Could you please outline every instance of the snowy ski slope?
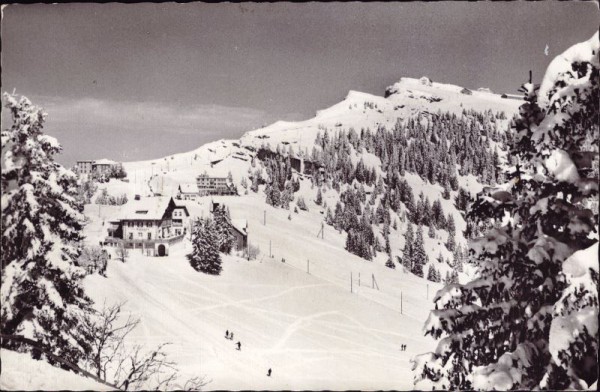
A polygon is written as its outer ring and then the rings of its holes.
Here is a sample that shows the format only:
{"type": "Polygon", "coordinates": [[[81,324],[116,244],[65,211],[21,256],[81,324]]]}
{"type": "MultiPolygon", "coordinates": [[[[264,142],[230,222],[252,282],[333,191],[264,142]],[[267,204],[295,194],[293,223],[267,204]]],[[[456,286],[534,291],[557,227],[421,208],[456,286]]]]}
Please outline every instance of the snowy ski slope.
{"type": "MultiPolygon", "coordinates": [[[[249,242],[262,250],[258,260],[248,261],[235,255],[225,256],[222,276],[214,277],[195,272],[184,257],[192,248],[188,240],[172,247],[169,257],[152,258],[133,251],[127,263],[110,261],[107,278],[95,275],[86,278],[85,287],[99,308],[104,303],[126,302],[125,309],[143,320],[130,341],[151,347],[163,342],[171,342],[168,351],[186,376],[206,375],[211,380],[208,389],[412,389],[413,383],[409,360],[415,354],[433,349],[434,341],[423,336],[422,326],[432,306],[431,300],[440,285],[404,272],[399,265],[394,271],[385,267],[385,254],[369,262],[344,251],[345,235],[325,225],[324,238],[317,238],[324,216],[324,209],[314,203],[316,191],[305,178],[298,193],[306,200],[310,211],[297,213],[265,205],[263,189],[258,192],[239,196],[204,197],[197,203],[187,203],[193,217],[207,214],[210,201],[226,203],[233,219],[246,219],[249,224],[249,242]],[[225,330],[234,331],[234,342],[224,339],[225,330]],[[238,340],[243,345],[240,352],[233,347],[238,340]],[[269,367],[274,371],[271,377],[265,376],[269,367]],[[399,351],[402,344],[407,344],[407,351],[399,351]]],[[[461,93],[462,87],[405,78],[388,89],[388,98],[351,91],[344,101],[318,112],[314,118],[296,123],[279,122],[247,133],[239,140],[218,140],[191,151],[149,161],[124,163],[129,182],[115,181],[99,185],[113,195],[127,193],[131,204],[135,196],[174,195],[180,183],[193,183],[197,175],[206,171],[209,175],[226,176],[230,171],[236,184],[252,170],[253,150],[268,142],[273,150],[279,144],[309,155],[319,128],[342,129],[385,126],[391,128],[397,120],[441,110],[459,113],[464,109],[505,111],[509,119],[521,103],[484,91],[473,91],[470,95],[461,93]]],[[[104,222],[119,217],[120,206],[87,205],[85,211],[88,222],[85,228],[86,243],[97,244],[106,234],[104,222]]],[[[425,236],[425,246],[431,262],[444,274],[448,267],[434,260],[440,252],[447,259],[452,255],[445,249],[446,231],[438,231],[434,240],[425,236]]],[[[421,191],[432,200],[441,198],[442,188],[425,182],[414,174],[407,173],[406,178],[417,196],[421,191]]],[[[405,223],[398,222],[398,229],[391,232],[390,239],[393,254],[398,255],[404,244],[405,223]]],[[[452,192],[451,200],[442,200],[444,211],[454,214],[458,234],[466,224],[451,202],[457,192],[452,192]]],[[[363,159],[367,166],[379,167],[380,160],[371,154],[355,152],[354,160],[363,159]]],[[[459,177],[461,184],[476,192],[482,187],[473,177],[459,177]]],[[[326,190],[322,195],[329,206],[334,206],[339,196],[334,190],[326,190]]]]}

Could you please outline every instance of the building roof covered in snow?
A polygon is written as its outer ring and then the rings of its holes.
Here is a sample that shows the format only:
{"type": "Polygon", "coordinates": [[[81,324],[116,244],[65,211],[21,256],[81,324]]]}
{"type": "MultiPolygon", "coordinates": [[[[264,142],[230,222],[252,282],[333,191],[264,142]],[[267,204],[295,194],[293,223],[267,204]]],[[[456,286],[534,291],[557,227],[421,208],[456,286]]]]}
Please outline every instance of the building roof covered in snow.
{"type": "Polygon", "coordinates": [[[196,194],[200,192],[196,183],[186,183],[184,184],[180,184],[179,187],[179,191],[182,193],[189,193],[196,194]]]}
{"type": "Polygon", "coordinates": [[[96,165],[113,165],[118,163],[112,160],[106,159],[98,159],[100,160],[95,160],[93,163],[96,165]]]}
{"type": "Polygon", "coordinates": [[[140,198],[140,200],[134,200],[127,203],[122,210],[120,218],[123,220],[161,220],[169,208],[184,208],[188,214],[186,205],[176,204],[172,197],[148,197],[146,198],[140,198]]]}
{"type": "Polygon", "coordinates": [[[233,228],[242,233],[247,235],[247,228],[248,224],[246,219],[231,219],[231,224],[233,228]]]}

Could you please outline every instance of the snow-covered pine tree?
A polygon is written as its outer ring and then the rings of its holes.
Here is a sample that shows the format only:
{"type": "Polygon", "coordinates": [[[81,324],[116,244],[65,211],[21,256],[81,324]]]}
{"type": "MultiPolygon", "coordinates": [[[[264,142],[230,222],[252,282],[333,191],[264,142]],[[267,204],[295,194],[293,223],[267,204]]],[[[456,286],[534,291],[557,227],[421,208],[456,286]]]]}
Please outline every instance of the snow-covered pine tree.
{"type": "Polygon", "coordinates": [[[435,267],[432,265],[430,265],[428,269],[427,278],[427,280],[434,282],[437,282],[437,273],[435,267]]]}
{"type": "Polygon", "coordinates": [[[597,32],[589,41],[573,46],[550,63],[538,95],[531,81],[523,86],[526,100],[515,123],[515,138],[509,154],[520,160],[507,185],[485,190],[473,205],[471,215],[478,219],[494,219],[497,226],[470,244],[478,270],[476,277],[468,283],[448,285],[435,295],[436,310],[432,311],[424,329],[436,339],[442,338],[436,351],[418,356],[413,362],[417,388],[462,389],[586,389],[597,382],[598,302],[598,250],[584,263],[569,263],[569,256],[596,243],[598,215],[590,210],[591,201],[598,196],[598,177],[590,174],[593,161],[598,159],[599,38],[597,32]],[[567,333],[551,334],[553,328],[565,329],[567,333]],[[580,311],[587,316],[579,319],[580,311]],[[577,279],[588,274],[589,279],[577,279]]]}
{"type": "Polygon", "coordinates": [[[454,236],[456,233],[456,228],[454,219],[452,214],[450,213],[448,214],[447,223],[447,230],[450,235],[454,236]]]}
{"type": "Polygon", "coordinates": [[[317,205],[321,205],[323,201],[322,196],[321,188],[318,188],[318,189],[315,202],[317,205]]]}
{"type": "MultiPolygon", "coordinates": [[[[57,355],[73,363],[78,363],[89,348],[90,338],[82,327],[84,316],[91,312],[91,301],[85,294],[80,281],[86,272],[75,264],[81,248],[81,206],[76,203],[76,176],[54,161],[54,156],[62,150],[56,139],[42,133],[46,114],[24,97],[19,98],[5,93],[3,97],[7,109],[12,116],[12,127],[1,132],[2,154],[2,166],[1,180],[2,190],[2,267],[0,297],[1,307],[0,326],[3,334],[18,335],[37,341],[45,348],[57,355]]],[[[32,350],[9,339],[2,339],[2,346],[23,350],[32,350]]],[[[40,351],[33,351],[34,357],[40,357],[40,351]]]]}
{"type": "Polygon", "coordinates": [[[413,243],[411,256],[412,260],[412,268],[411,272],[419,277],[423,277],[424,273],[423,269],[428,261],[428,257],[424,248],[423,230],[421,225],[419,225],[417,230],[415,239],[413,243]]]}
{"type": "Polygon", "coordinates": [[[395,264],[393,260],[390,243],[389,238],[389,234],[385,234],[385,251],[388,256],[385,266],[392,269],[395,269],[395,264]]]}
{"type": "Polygon", "coordinates": [[[446,243],[446,248],[450,251],[454,251],[456,247],[456,241],[453,233],[449,233],[448,237],[448,241],[446,243]]]}
{"type": "Polygon", "coordinates": [[[220,205],[215,208],[213,212],[214,226],[219,251],[224,253],[229,254],[233,248],[234,242],[234,238],[232,232],[230,215],[228,210],[225,205],[220,205]]]}
{"type": "Polygon", "coordinates": [[[213,275],[219,275],[222,269],[222,263],[218,245],[218,238],[216,234],[214,221],[210,218],[199,218],[194,222],[192,236],[193,251],[188,256],[191,266],[197,271],[213,275]]]}
{"type": "Polygon", "coordinates": [[[404,268],[408,271],[412,271],[413,261],[413,252],[414,234],[412,225],[409,221],[405,234],[405,245],[403,251],[403,264],[404,268]]]}
{"type": "Polygon", "coordinates": [[[436,231],[435,233],[435,228],[433,224],[430,224],[429,228],[428,229],[428,237],[433,239],[434,237],[435,239],[436,231]]]}

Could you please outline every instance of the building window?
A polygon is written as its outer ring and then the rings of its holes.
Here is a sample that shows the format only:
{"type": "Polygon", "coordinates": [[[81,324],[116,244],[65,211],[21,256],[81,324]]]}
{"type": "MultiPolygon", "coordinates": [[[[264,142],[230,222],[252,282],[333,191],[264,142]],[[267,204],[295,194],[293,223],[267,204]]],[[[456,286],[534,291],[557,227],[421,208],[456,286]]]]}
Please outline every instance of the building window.
{"type": "Polygon", "coordinates": [[[140,232],[139,231],[138,236],[141,240],[143,238],[143,234],[144,233],[140,232]]]}
{"type": "Polygon", "coordinates": [[[129,233],[129,239],[132,240],[133,238],[133,233],[129,233]]]}
{"type": "Polygon", "coordinates": [[[147,234],[148,240],[149,240],[153,239],[151,237],[151,232],[148,232],[147,234]]]}

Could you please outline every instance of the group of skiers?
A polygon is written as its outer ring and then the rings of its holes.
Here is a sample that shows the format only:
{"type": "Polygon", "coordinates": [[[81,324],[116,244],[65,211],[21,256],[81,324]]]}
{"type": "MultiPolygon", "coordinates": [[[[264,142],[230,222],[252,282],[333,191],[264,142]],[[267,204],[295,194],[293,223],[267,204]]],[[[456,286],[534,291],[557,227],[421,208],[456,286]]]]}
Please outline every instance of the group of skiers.
{"type": "Polygon", "coordinates": [[[401,351],[405,351],[407,346],[405,345],[407,344],[402,344],[401,347],[401,351]]]}
{"type": "MultiPolygon", "coordinates": [[[[225,337],[226,339],[233,340],[234,335],[232,331],[231,333],[227,330],[226,329],[225,337]]],[[[237,346],[237,350],[241,351],[241,342],[238,341],[236,344],[237,346]]]]}
{"type": "MultiPolygon", "coordinates": [[[[233,340],[234,335],[232,331],[230,334],[229,330],[226,330],[225,337],[225,338],[229,340],[233,340]]],[[[239,340],[236,344],[238,352],[239,351],[241,351],[241,343],[239,340]]],[[[270,377],[272,373],[272,369],[270,367],[267,372],[267,376],[270,377]]]]}

